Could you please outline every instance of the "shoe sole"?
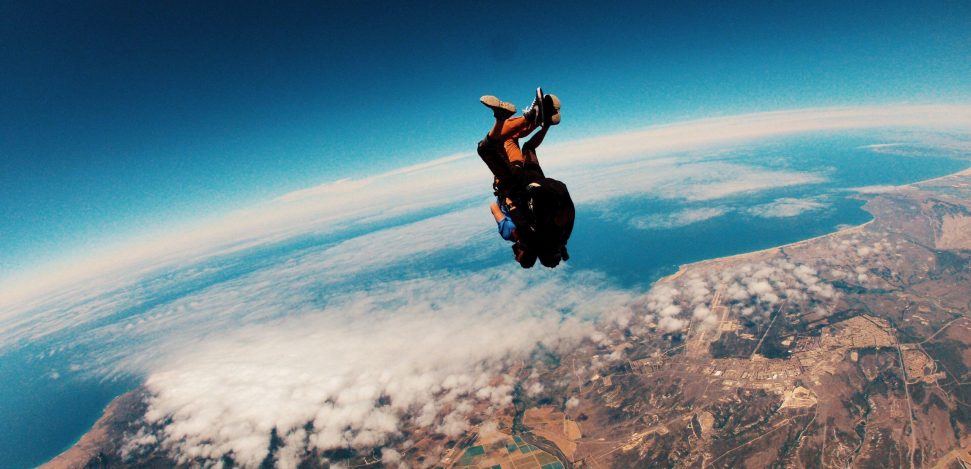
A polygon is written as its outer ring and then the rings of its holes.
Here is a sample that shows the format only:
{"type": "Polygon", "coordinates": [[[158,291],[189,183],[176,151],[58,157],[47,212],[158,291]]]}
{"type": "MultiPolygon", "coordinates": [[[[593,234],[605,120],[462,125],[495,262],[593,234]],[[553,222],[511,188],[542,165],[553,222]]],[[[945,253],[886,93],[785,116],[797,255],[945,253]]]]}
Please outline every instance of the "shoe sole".
{"type": "Polygon", "coordinates": [[[551,94],[544,95],[544,106],[549,106],[552,113],[549,118],[549,125],[558,125],[560,122],[560,102],[559,98],[555,95],[551,94]]]}
{"type": "Polygon", "coordinates": [[[551,94],[547,94],[543,99],[548,99],[551,106],[555,114],[560,111],[560,102],[559,98],[555,95],[551,94]]]}
{"type": "Polygon", "coordinates": [[[489,95],[485,95],[480,98],[480,102],[487,107],[494,110],[503,110],[511,114],[515,114],[516,110],[516,106],[511,103],[501,101],[497,97],[489,95]]]}

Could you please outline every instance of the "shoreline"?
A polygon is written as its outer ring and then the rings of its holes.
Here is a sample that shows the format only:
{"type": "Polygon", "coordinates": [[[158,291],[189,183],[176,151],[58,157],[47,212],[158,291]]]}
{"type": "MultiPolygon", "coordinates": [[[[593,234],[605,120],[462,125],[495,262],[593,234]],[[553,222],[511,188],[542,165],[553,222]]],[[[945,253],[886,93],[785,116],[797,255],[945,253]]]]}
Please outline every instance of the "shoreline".
{"type": "Polygon", "coordinates": [[[122,406],[127,403],[129,399],[134,398],[142,387],[138,386],[134,389],[117,396],[105,406],[99,419],[72,445],[48,461],[38,466],[37,469],[71,469],[82,467],[102,450],[108,437],[111,424],[122,406]]]}
{"type": "MultiPolygon", "coordinates": [[[[738,260],[797,246],[823,238],[861,231],[876,220],[872,213],[867,211],[871,215],[871,219],[864,223],[848,227],[824,234],[777,246],[720,257],[701,260],[680,265],[676,272],[658,279],[652,285],[671,282],[675,281],[693,267],[711,265],[738,260]]],[[[886,191],[872,195],[877,196],[883,193],[892,193],[910,188],[915,189],[920,185],[935,182],[954,177],[971,176],[971,166],[963,170],[945,175],[900,185],[893,186],[886,191]]],[[[860,209],[865,210],[866,204],[860,209]]]]}
{"type": "Polygon", "coordinates": [[[658,279],[655,283],[667,282],[674,281],[695,266],[711,265],[720,263],[740,260],[746,258],[769,253],[791,247],[799,246],[806,243],[832,236],[861,231],[866,227],[874,222],[875,218],[861,224],[843,228],[838,230],[785,244],[753,251],[749,251],[737,254],[701,260],[680,265],[676,272],[667,276],[658,279]]]}

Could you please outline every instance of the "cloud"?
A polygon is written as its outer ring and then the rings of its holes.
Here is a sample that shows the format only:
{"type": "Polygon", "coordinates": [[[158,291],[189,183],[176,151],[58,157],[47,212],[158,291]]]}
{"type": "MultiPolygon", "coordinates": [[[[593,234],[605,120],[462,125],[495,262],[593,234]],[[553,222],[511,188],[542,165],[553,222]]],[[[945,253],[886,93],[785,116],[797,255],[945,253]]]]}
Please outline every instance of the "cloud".
{"type": "Polygon", "coordinates": [[[966,135],[963,136],[934,134],[923,132],[916,132],[912,130],[907,132],[901,132],[894,136],[896,139],[911,137],[905,142],[885,143],[866,145],[861,148],[877,153],[911,157],[921,157],[931,154],[959,158],[965,157],[971,149],[971,140],[968,140],[966,135]]]}
{"type": "Polygon", "coordinates": [[[555,165],[566,165],[595,158],[599,161],[619,161],[642,158],[646,154],[659,154],[695,149],[715,148],[723,145],[777,136],[792,135],[809,132],[889,128],[952,130],[965,135],[971,126],[971,105],[892,105],[888,106],[867,106],[832,108],[811,108],[720,117],[651,127],[643,130],[593,138],[551,146],[558,156],[555,165]]]}
{"type": "MultiPolygon", "coordinates": [[[[156,441],[184,461],[200,458],[214,462],[229,454],[242,465],[253,468],[265,457],[271,430],[275,429],[293,450],[387,447],[403,444],[402,427],[416,427],[454,437],[468,428],[469,414],[510,404],[514,379],[501,373],[511,362],[526,358],[538,342],[552,350],[561,350],[594,333],[594,322],[604,311],[624,310],[631,297],[608,287],[597,276],[587,276],[584,282],[566,282],[565,276],[551,272],[539,280],[520,271],[500,268],[479,273],[392,282],[368,290],[340,296],[321,309],[305,303],[296,316],[224,332],[208,328],[205,335],[190,337],[171,336],[162,346],[140,351],[126,365],[151,370],[145,384],[152,396],[145,419],[152,432],[132,434],[132,440],[156,441]]],[[[242,299],[241,309],[284,307],[269,286],[251,286],[259,291],[242,299]]],[[[191,299],[203,309],[225,307],[223,300],[206,294],[191,299]]]]}
{"type": "Polygon", "coordinates": [[[668,229],[682,227],[720,216],[726,213],[726,209],[719,207],[704,207],[702,208],[686,209],[676,212],[665,214],[658,214],[634,217],[629,220],[629,224],[633,227],[638,229],[647,230],[668,229]]]}
{"type": "Polygon", "coordinates": [[[766,204],[756,206],[748,209],[746,213],[763,218],[783,218],[794,217],[809,212],[821,210],[830,206],[820,198],[780,198],[766,204]]]}
{"type": "Polygon", "coordinates": [[[691,180],[692,184],[687,184],[680,186],[669,187],[661,193],[670,198],[683,198],[690,201],[705,201],[761,191],[783,187],[823,183],[828,180],[822,175],[789,171],[779,171],[759,169],[737,165],[724,164],[721,168],[710,168],[714,170],[704,175],[710,177],[708,181],[700,182],[691,180]]]}
{"type": "Polygon", "coordinates": [[[570,182],[571,194],[577,193],[576,201],[583,203],[600,202],[620,197],[643,196],[695,202],[712,200],[777,188],[821,183],[827,180],[823,175],[796,171],[776,170],[722,161],[706,161],[701,154],[674,158],[650,159],[613,165],[604,164],[584,169],[575,173],[564,172],[562,177],[570,182]]]}
{"type": "Polygon", "coordinates": [[[767,317],[784,301],[792,308],[801,304],[830,305],[837,300],[838,294],[832,285],[820,279],[819,274],[814,268],[804,264],[796,264],[783,259],[778,259],[766,262],[742,263],[713,271],[705,276],[697,273],[686,277],[680,277],[672,282],[656,284],[646,297],[645,320],[650,323],[657,318],[656,327],[663,332],[680,332],[689,326],[701,329],[710,329],[716,326],[719,319],[710,308],[715,291],[721,291],[723,305],[728,306],[732,315],[760,320],[767,317]]]}
{"type": "Polygon", "coordinates": [[[594,333],[594,321],[626,316],[631,294],[611,288],[603,276],[568,269],[525,271],[504,266],[458,274],[450,268],[423,270],[409,275],[408,270],[429,255],[464,257],[505,247],[491,230],[483,234],[474,226],[489,213],[480,207],[452,212],[354,237],[320,250],[315,246],[286,253],[285,258],[262,260],[242,274],[202,288],[195,287],[129,316],[122,316],[160,295],[171,296],[197,279],[220,274],[221,266],[199,266],[172,273],[132,290],[120,290],[79,307],[67,305],[25,323],[22,332],[37,337],[55,330],[95,324],[70,340],[89,374],[99,377],[133,373],[144,376],[151,398],[144,428],[130,436],[125,451],[135,454],[147,446],[161,445],[177,458],[215,460],[228,453],[243,465],[254,466],[265,456],[270,433],[275,428],[285,444],[276,457],[282,467],[293,466],[308,449],[381,446],[405,450],[399,430],[407,426],[452,435],[467,429],[469,414],[509,403],[513,381],[501,373],[513,359],[524,359],[538,342],[555,351],[594,333]],[[389,282],[381,272],[394,272],[389,282]]]}
{"type": "Polygon", "coordinates": [[[665,316],[660,318],[658,322],[658,329],[665,332],[674,332],[681,331],[688,324],[687,320],[679,318],[672,316],[665,316]]]}
{"type": "Polygon", "coordinates": [[[846,189],[852,192],[863,194],[878,194],[896,191],[906,188],[906,186],[880,185],[873,185],[869,186],[863,186],[846,189]]]}
{"type": "Polygon", "coordinates": [[[7,320],[0,332],[0,350],[23,340],[35,341],[58,331],[84,329],[99,322],[108,323],[87,332],[82,339],[71,339],[77,343],[112,343],[120,338],[168,333],[177,334],[179,328],[231,327],[242,319],[255,320],[284,316],[289,312],[276,306],[287,304],[285,295],[311,288],[325,289],[330,285],[376,270],[398,268],[434,254],[451,253],[464,259],[474,259],[492,255],[497,249],[504,248],[493,231],[482,229],[493,221],[486,207],[475,207],[434,216],[410,223],[378,230],[348,239],[323,249],[312,247],[291,252],[274,267],[256,269],[243,277],[223,281],[207,290],[209,301],[222,300],[215,308],[220,314],[200,311],[196,296],[189,294],[130,318],[118,316],[126,311],[138,311],[143,304],[150,304],[158,297],[168,297],[184,289],[192,291],[197,283],[222,276],[240,261],[230,256],[223,264],[207,264],[177,269],[143,279],[138,283],[103,292],[86,292],[90,297],[68,294],[50,299],[47,307],[7,320]],[[277,303],[260,301],[252,295],[256,291],[265,298],[275,298],[277,303]],[[252,307],[245,311],[240,310],[240,304],[267,305],[262,308],[252,307]],[[153,327],[150,334],[142,329],[153,327]],[[155,322],[154,317],[166,318],[155,322]],[[181,318],[192,318],[184,323],[181,318]]]}

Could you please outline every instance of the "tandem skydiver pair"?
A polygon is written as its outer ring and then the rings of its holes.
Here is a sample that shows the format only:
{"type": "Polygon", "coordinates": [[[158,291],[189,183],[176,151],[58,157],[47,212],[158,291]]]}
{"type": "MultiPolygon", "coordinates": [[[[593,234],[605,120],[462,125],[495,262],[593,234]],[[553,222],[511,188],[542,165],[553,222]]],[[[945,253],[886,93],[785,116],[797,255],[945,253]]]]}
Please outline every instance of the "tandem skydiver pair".
{"type": "Polygon", "coordinates": [[[482,96],[479,101],[493,111],[495,121],[487,136],[478,143],[478,153],[494,176],[493,187],[496,200],[490,205],[502,239],[513,242],[512,247],[516,261],[524,268],[531,268],[538,259],[542,265],[552,268],[569,259],[566,246],[573,229],[575,209],[565,184],[555,179],[546,177],[539,163],[536,151],[551,127],[560,123],[560,102],[557,96],[545,93],[538,87],[534,99],[521,116],[514,117],[517,107],[492,95],[482,96]],[[536,132],[521,148],[519,140],[536,132]]]}

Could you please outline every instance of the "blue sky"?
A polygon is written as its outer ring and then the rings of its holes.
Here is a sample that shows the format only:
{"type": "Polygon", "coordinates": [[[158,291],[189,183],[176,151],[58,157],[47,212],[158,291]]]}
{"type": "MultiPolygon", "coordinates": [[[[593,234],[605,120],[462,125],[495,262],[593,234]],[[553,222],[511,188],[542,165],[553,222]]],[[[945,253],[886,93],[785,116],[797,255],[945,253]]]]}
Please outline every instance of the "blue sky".
{"type": "Polygon", "coordinates": [[[676,120],[742,112],[817,106],[912,102],[968,102],[971,91],[971,4],[952,1],[909,3],[874,2],[791,4],[650,2],[593,6],[586,2],[546,7],[537,4],[484,2],[346,2],[263,5],[237,3],[7,2],[0,6],[0,232],[0,278],[76,252],[216,214],[324,181],[363,175],[471,149],[490,121],[476,99],[490,92],[524,105],[536,84],[560,95],[564,103],[564,123],[548,140],[563,141],[676,120]]]}

